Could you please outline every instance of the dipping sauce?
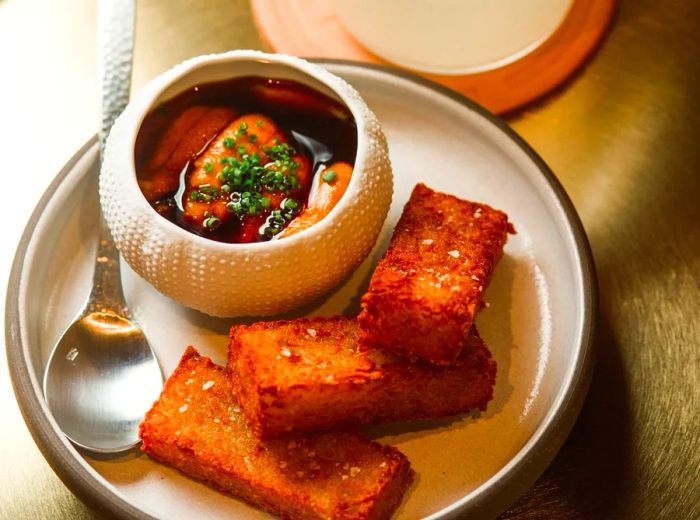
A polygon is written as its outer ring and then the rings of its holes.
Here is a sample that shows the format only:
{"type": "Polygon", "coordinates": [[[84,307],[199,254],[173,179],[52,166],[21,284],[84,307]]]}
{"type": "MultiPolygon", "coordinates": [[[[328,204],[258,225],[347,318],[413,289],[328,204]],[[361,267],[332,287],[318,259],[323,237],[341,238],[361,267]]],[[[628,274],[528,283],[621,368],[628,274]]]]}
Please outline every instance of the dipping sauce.
{"type": "Polygon", "coordinates": [[[322,219],[341,198],[351,177],[357,149],[357,131],[354,119],[348,109],[339,102],[302,84],[287,80],[245,77],[199,85],[160,105],[147,115],[140,128],[135,147],[135,164],[139,185],[145,197],[158,213],[184,229],[213,240],[232,243],[246,243],[282,238],[307,228],[322,219]]]}

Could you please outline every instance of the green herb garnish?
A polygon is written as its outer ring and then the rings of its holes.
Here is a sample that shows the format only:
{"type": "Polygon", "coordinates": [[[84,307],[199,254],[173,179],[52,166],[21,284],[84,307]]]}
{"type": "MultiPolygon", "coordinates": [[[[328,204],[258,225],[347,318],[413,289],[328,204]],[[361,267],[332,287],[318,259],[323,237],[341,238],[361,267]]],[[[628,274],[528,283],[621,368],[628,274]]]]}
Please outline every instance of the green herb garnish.
{"type": "Polygon", "coordinates": [[[331,184],[337,177],[337,175],[335,171],[331,170],[327,170],[322,176],[322,179],[327,183],[331,184]]]}
{"type": "Polygon", "coordinates": [[[287,198],[285,199],[284,199],[281,205],[284,209],[290,210],[292,211],[296,210],[299,206],[299,204],[295,199],[291,198],[287,198]]]}
{"type": "Polygon", "coordinates": [[[190,200],[200,202],[210,202],[218,198],[220,194],[220,190],[218,188],[210,186],[209,184],[204,184],[191,191],[189,195],[190,200]]]}
{"type": "Polygon", "coordinates": [[[238,139],[243,136],[247,134],[248,125],[246,122],[242,122],[237,130],[234,134],[237,140],[238,139]]]}
{"type": "Polygon", "coordinates": [[[221,221],[218,217],[212,216],[210,216],[204,220],[203,225],[206,229],[212,230],[217,228],[221,223],[221,221]]]}
{"type": "MultiPolygon", "coordinates": [[[[226,205],[226,209],[238,219],[256,215],[269,215],[264,224],[259,232],[269,239],[278,234],[301,210],[303,206],[302,202],[290,196],[301,187],[295,171],[302,165],[293,159],[297,152],[288,144],[275,139],[273,146],[260,146],[260,153],[248,153],[246,145],[226,137],[223,145],[238,154],[220,158],[220,167],[216,173],[217,186],[203,184],[190,191],[188,196],[191,201],[209,203],[220,200],[226,205]],[[278,208],[273,209],[271,199],[267,193],[283,193],[285,197],[278,208]]],[[[206,212],[203,225],[206,230],[213,230],[222,225],[222,219],[206,212]]],[[[255,143],[260,137],[256,134],[247,134],[248,124],[242,123],[236,132],[247,135],[250,142],[255,143]]],[[[208,173],[214,172],[214,163],[208,160],[203,166],[208,173]]]]}

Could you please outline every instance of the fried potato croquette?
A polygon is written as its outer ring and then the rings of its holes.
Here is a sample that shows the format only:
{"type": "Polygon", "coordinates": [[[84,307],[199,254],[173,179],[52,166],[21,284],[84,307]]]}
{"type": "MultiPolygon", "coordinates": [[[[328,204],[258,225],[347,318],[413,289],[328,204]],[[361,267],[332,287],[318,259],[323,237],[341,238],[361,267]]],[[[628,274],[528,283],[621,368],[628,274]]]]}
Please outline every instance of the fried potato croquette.
{"type": "Polygon", "coordinates": [[[500,258],[509,232],[514,232],[506,214],[483,204],[466,201],[453,196],[436,192],[422,184],[417,184],[396,227],[388,249],[377,265],[367,291],[361,300],[362,310],[358,317],[360,346],[370,351],[379,349],[398,354],[413,360],[420,359],[439,365],[454,364],[466,343],[476,313],[484,305],[483,297],[495,265],[500,258]]]}
{"type": "Polygon", "coordinates": [[[355,319],[342,317],[259,322],[249,326],[232,326],[228,367],[239,402],[255,433],[263,437],[270,437],[291,431],[311,431],[349,425],[452,416],[477,408],[484,410],[492,397],[497,364],[474,328],[467,340],[468,346],[453,367],[439,367],[425,362],[411,363],[404,358],[385,354],[377,350],[362,352],[357,345],[358,326],[355,319]]]}
{"type": "Polygon", "coordinates": [[[388,519],[398,506],[413,477],[408,460],[395,448],[374,442],[357,433],[333,432],[301,436],[297,435],[266,442],[258,440],[246,423],[232,391],[231,381],[223,368],[216,365],[189,346],[178,367],[169,378],[160,397],[146,416],[140,427],[143,450],[156,460],[174,467],[186,475],[205,482],[212,487],[235,496],[286,519],[388,519]]]}

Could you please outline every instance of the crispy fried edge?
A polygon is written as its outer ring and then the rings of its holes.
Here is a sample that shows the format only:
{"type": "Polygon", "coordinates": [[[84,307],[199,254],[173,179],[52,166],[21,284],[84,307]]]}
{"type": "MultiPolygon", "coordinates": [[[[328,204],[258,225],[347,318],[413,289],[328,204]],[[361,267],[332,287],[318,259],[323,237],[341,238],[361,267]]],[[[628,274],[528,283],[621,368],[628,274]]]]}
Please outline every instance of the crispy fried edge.
{"type": "MultiPolygon", "coordinates": [[[[361,299],[361,310],[358,317],[360,346],[368,350],[374,348],[385,350],[407,357],[412,360],[421,359],[437,365],[450,365],[456,362],[478,311],[484,306],[483,297],[496,265],[502,256],[508,233],[515,233],[515,229],[509,221],[507,214],[484,204],[461,199],[453,195],[436,191],[419,182],[414,188],[410,197],[395,228],[388,248],[380,259],[371,279],[368,289],[361,299]],[[385,304],[386,298],[391,297],[393,306],[400,302],[407,303],[412,301],[411,295],[396,293],[398,288],[383,279],[383,272],[390,269],[388,264],[396,246],[396,237],[416,232],[416,228],[406,228],[406,220],[416,204],[424,205],[427,199],[439,197],[442,204],[448,203],[461,205],[468,204],[487,211],[492,215],[503,216],[505,227],[504,237],[499,252],[489,262],[486,279],[482,283],[482,291],[474,291],[471,286],[465,292],[468,297],[466,302],[458,301],[451,307],[442,306],[439,313],[419,312],[418,314],[436,315],[442,318],[457,320],[456,326],[462,331],[463,341],[453,343],[445,343],[440,350],[432,349],[405,348],[401,349],[394,348],[390,340],[390,333],[385,330],[381,318],[381,309],[385,304]]],[[[426,311],[426,305],[416,309],[426,311]]]]}
{"type": "MultiPolygon", "coordinates": [[[[150,417],[155,413],[162,398],[168,394],[180,375],[190,369],[187,364],[192,360],[204,363],[208,369],[225,370],[215,364],[207,357],[202,355],[192,346],[188,346],[182,356],[178,365],[166,382],[158,399],[152,406],[139,426],[139,436],[142,440],[141,450],[156,460],[174,468],[188,477],[203,482],[214,489],[290,520],[303,520],[311,518],[322,518],[307,500],[290,504],[294,509],[281,509],[281,505],[270,500],[244,479],[240,480],[242,492],[249,488],[251,493],[237,493],[211,479],[190,475],[171,461],[159,456],[149,448],[151,444],[158,444],[160,440],[153,440],[153,431],[149,422],[150,417]]],[[[395,467],[392,477],[387,479],[374,494],[358,502],[338,504],[341,509],[333,512],[333,518],[340,518],[348,520],[381,520],[389,518],[400,504],[405,493],[415,479],[415,474],[406,456],[394,447],[381,444],[365,439],[377,446],[395,467]]],[[[181,455],[183,460],[194,460],[191,453],[173,446],[166,446],[167,449],[172,449],[181,455]]],[[[350,433],[360,437],[358,433],[350,433]]]]}
{"type": "MultiPolygon", "coordinates": [[[[248,420],[253,426],[255,434],[262,438],[270,438],[290,432],[279,428],[280,419],[276,405],[289,397],[285,396],[280,399],[277,385],[262,386],[255,374],[256,370],[249,356],[241,356],[242,346],[238,331],[242,329],[249,333],[265,332],[280,326],[286,327],[296,322],[302,329],[314,327],[320,330],[331,321],[340,317],[257,322],[252,325],[234,325],[231,329],[227,369],[233,381],[238,395],[245,394],[246,398],[240,404],[248,420]],[[262,406],[262,402],[266,395],[270,400],[269,406],[262,406]]],[[[465,342],[472,348],[464,350],[460,356],[468,365],[466,369],[470,371],[479,371],[487,380],[479,382],[479,390],[484,390],[485,394],[480,403],[468,408],[454,406],[448,411],[431,411],[426,409],[421,413],[413,413],[391,417],[389,413],[362,421],[356,416],[327,422],[311,421],[304,423],[295,420],[295,428],[291,431],[309,431],[361,424],[374,424],[439,418],[457,416],[476,408],[485,411],[489,402],[493,399],[494,388],[497,372],[497,364],[486,344],[473,326],[465,342]]],[[[460,365],[449,367],[431,366],[424,362],[405,366],[413,368],[422,366],[431,370],[457,370],[460,365]]],[[[389,362],[387,378],[392,379],[400,377],[397,365],[389,362]]],[[[358,381],[341,381],[345,392],[351,392],[358,381]]],[[[338,389],[336,384],[321,385],[327,390],[338,389]]],[[[304,385],[300,383],[291,385],[296,392],[304,385]]],[[[376,402],[367,402],[367,406],[376,406],[376,402]]],[[[262,339],[258,345],[264,348],[262,339]]]]}

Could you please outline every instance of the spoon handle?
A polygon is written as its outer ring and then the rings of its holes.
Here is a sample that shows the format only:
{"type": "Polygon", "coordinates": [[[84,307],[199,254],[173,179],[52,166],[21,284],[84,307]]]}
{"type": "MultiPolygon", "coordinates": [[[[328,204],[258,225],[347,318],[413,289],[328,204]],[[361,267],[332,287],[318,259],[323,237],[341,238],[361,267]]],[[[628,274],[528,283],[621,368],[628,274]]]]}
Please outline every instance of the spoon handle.
{"type": "Polygon", "coordinates": [[[122,287],[119,259],[119,254],[105,221],[101,216],[100,221],[100,233],[93,277],[93,286],[85,308],[83,312],[84,315],[96,312],[117,314],[127,318],[131,317],[127,307],[122,287]]]}
{"type": "Polygon", "coordinates": [[[115,120],[127,105],[129,97],[132,63],[135,9],[134,0],[99,0],[98,7],[97,27],[98,31],[98,71],[101,93],[101,122],[99,132],[100,148],[101,154],[104,149],[104,143],[115,120]]]}
{"type": "MultiPolygon", "coordinates": [[[[101,93],[101,108],[99,133],[100,149],[100,163],[102,158],[106,139],[115,120],[128,104],[132,63],[135,9],[134,0],[99,0],[98,5],[98,71],[101,93]]],[[[129,317],[122,288],[118,252],[104,219],[100,213],[100,232],[93,281],[93,288],[86,305],[85,314],[92,312],[110,312],[129,317]]]]}

